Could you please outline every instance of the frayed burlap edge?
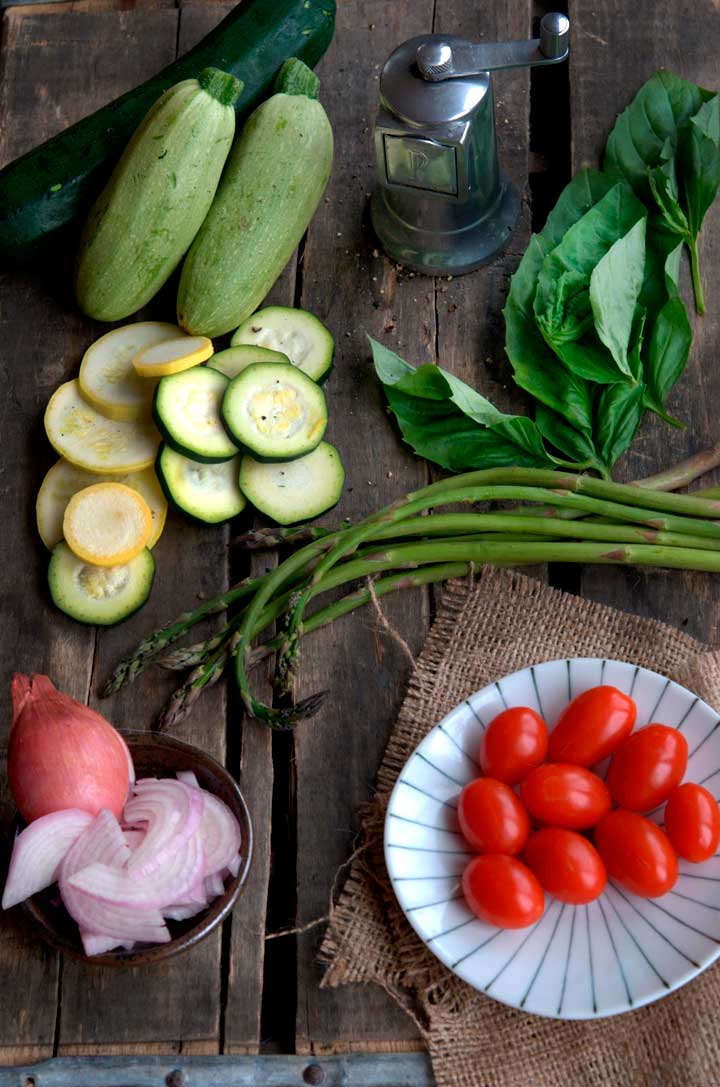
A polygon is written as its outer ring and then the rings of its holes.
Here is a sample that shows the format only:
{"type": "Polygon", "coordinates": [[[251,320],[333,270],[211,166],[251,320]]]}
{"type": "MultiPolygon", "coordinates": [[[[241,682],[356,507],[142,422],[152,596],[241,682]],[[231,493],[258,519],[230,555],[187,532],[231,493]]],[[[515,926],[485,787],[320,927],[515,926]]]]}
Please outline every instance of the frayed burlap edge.
{"type": "Polygon", "coordinates": [[[379,770],[375,796],[362,815],[362,844],[336,907],[320,953],[327,966],[323,986],[371,982],[381,986],[412,1016],[426,1040],[439,1087],[574,1087],[576,1082],[593,1087],[708,1087],[720,1081],[720,1042],[712,1014],[720,999],[720,969],[712,968],[689,986],[659,1003],[618,1019],[584,1022],[560,1022],[531,1016],[500,1005],[462,983],[431,954],[407,922],[391,890],[384,863],[382,842],[386,806],[393,786],[410,753],[430,728],[462,699],[502,675],[532,663],[568,656],[608,656],[647,666],[683,683],[713,705],[720,705],[720,657],[697,640],[658,621],[645,619],[561,592],[518,573],[487,568],[473,587],[467,580],[448,584],[441,608],[411,677],[409,688],[379,770]]]}

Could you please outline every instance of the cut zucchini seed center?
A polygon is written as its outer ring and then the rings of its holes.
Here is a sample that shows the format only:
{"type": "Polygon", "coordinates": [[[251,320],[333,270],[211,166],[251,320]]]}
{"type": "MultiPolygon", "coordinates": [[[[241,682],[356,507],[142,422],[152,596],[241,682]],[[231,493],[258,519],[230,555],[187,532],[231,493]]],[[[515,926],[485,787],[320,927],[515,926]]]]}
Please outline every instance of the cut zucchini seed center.
{"type": "Polygon", "coordinates": [[[99,567],[84,563],[77,572],[77,579],[80,589],[89,597],[94,600],[101,600],[110,599],[123,592],[129,581],[129,568],[126,564],[109,567],[99,567]]]}
{"type": "Polygon", "coordinates": [[[307,413],[305,404],[295,388],[277,381],[255,393],[248,401],[247,410],[251,421],[260,434],[267,436],[289,438],[294,436],[304,425],[307,413]]]}
{"type": "Polygon", "coordinates": [[[291,331],[284,334],[266,327],[257,332],[254,326],[253,330],[256,334],[256,342],[258,346],[286,354],[293,364],[301,368],[310,350],[310,344],[307,338],[301,332],[291,331]]]}

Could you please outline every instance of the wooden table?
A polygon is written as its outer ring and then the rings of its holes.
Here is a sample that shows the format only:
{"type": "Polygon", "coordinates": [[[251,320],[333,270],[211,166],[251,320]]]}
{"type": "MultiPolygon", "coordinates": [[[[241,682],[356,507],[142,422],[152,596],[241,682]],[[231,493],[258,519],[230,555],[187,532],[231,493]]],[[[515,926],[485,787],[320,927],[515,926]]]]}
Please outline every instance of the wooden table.
{"type": "MultiPolygon", "coordinates": [[[[407,661],[364,611],[310,638],[305,649],[301,695],[328,687],[334,692],[323,713],[292,735],[276,735],[241,716],[233,693],[221,683],[206,694],[179,734],[227,762],[240,779],[255,821],[256,851],[249,887],[224,930],[166,966],[133,970],[91,969],[58,956],[37,940],[18,909],[3,919],[0,931],[0,1062],[10,1065],[102,1054],[107,1059],[91,1071],[54,1064],[32,1074],[0,1072],[0,1084],[183,1083],[172,1071],[192,1068],[194,1084],[320,1082],[317,1062],[331,1083],[430,1083],[424,1057],[363,1060],[361,1053],[412,1053],[422,1048],[417,1030],[381,991],[371,989],[321,990],[316,954],[323,927],[265,943],[264,934],[325,916],[337,869],[352,850],[353,837],[407,679],[407,661]],[[250,1056],[229,1068],[215,1057],[286,1053],[263,1070],[250,1056]]],[[[521,0],[339,0],[336,40],[319,70],[338,149],[330,187],[299,253],[272,292],[272,301],[311,309],[332,329],[337,343],[336,367],[329,387],[331,431],[348,467],[347,487],[337,517],[357,517],[426,480],[427,466],[400,446],[371,370],[365,333],[369,331],[415,363],[439,361],[490,396],[501,407],[523,408],[511,390],[504,353],[501,310],[509,278],[529,238],[573,170],[596,163],[613,118],[656,67],[664,65],[705,86],[716,86],[720,23],[719,0],[569,0],[574,37],[569,67],[502,73],[494,79],[503,163],[527,196],[524,219],[505,255],[488,269],[452,281],[415,277],[383,258],[367,224],[367,198],[373,182],[372,132],[381,64],[395,44],[431,29],[502,40],[529,36],[543,5],[521,0]]],[[[159,672],[100,705],[97,686],[120,653],[200,594],[214,594],[235,578],[275,560],[264,554],[250,561],[227,546],[233,530],[191,526],[172,516],[157,550],[158,576],[150,604],[125,626],[101,633],[66,620],[49,606],[44,587],[45,558],[32,524],[34,494],[53,457],[42,433],[42,410],[57,384],[75,374],[84,348],[99,333],[57,289],[60,268],[6,277],[0,314],[2,354],[2,678],[4,699],[12,670],[48,672],[60,687],[100,708],[120,727],[148,727],[170,684],[159,672]]],[[[187,49],[233,5],[195,0],[73,0],[65,3],[6,8],[3,15],[1,161],[12,158],[147,77],[187,49]]],[[[625,478],[649,472],[716,441],[720,388],[717,348],[720,308],[720,216],[715,208],[703,232],[702,249],[708,316],[696,320],[692,360],[670,407],[688,426],[683,432],[647,422],[623,468],[625,478]]],[[[710,576],[550,568],[541,576],[588,597],[675,623],[708,640],[718,639],[718,591],[710,576]]],[[[387,615],[415,651],[421,647],[435,602],[418,591],[387,601],[387,615]]],[[[167,320],[173,312],[170,295],[148,311],[167,320]]],[[[1,821],[9,827],[13,805],[5,790],[1,821]]]]}

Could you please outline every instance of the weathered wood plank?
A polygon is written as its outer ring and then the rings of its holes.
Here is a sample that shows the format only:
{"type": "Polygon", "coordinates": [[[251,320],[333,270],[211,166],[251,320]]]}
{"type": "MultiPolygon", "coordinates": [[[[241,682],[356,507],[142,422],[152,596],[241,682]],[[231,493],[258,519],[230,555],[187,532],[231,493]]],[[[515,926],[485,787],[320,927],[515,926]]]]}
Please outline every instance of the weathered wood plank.
{"type": "Polygon", "coordinates": [[[291,1056],[192,1058],[173,1059],[153,1057],[122,1058],[100,1057],[82,1060],[63,1058],[13,1069],[0,1070],[0,1087],[23,1087],[31,1082],[38,1087],[126,1087],[129,1082],[135,1087],[158,1087],[160,1083],[187,1082],[196,1087],[294,1087],[303,1082],[316,1082],[309,1069],[322,1073],[324,1087],[432,1087],[434,1082],[428,1057],[422,1053],[397,1055],[378,1053],[345,1057],[328,1057],[316,1062],[304,1057],[291,1056]]]}
{"type": "MultiPolygon", "coordinates": [[[[367,331],[421,363],[435,358],[433,280],[404,275],[380,254],[366,219],[366,201],[374,180],[373,124],[378,105],[378,73],[390,50],[404,39],[431,29],[433,3],[362,1],[339,5],[336,40],[321,69],[321,96],[332,120],[336,142],[335,164],[325,203],[310,228],[305,254],[302,304],[323,319],[336,337],[336,367],[327,388],[330,411],[329,439],[338,443],[348,472],[345,494],[331,520],[361,517],[425,480],[425,467],[402,449],[387,416],[372,371],[365,335],[367,331]]],[[[351,852],[359,806],[369,797],[376,770],[408,676],[408,661],[395,643],[376,631],[373,615],[365,610],[308,639],[303,651],[300,697],[317,690],[330,689],[325,707],[315,719],[300,726],[296,734],[298,877],[298,925],[326,915],[335,873],[351,852]]],[[[382,992],[369,990],[319,991],[321,971],[315,960],[321,928],[298,937],[296,1046],[299,1052],[418,1043],[415,1029],[382,992]]],[[[427,598],[417,593],[387,601],[386,616],[415,650],[422,644],[427,624],[427,598]]]]}
{"type": "MultiPolygon", "coordinates": [[[[59,1049],[146,1041],[176,1043],[183,1039],[212,1039],[217,1050],[220,1006],[220,932],[188,954],[154,970],[101,970],[66,960],[63,967],[57,1044],[59,1049]],[[142,984],[143,1000],[137,1000],[138,984],[142,984]],[[192,989],[194,1000],[185,999],[192,989]]],[[[130,13],[106,11],[101,14],[59,11],[51,17],[52,36],[47,32],[49,16],[36,28],[33,64],[25,68],[27,81],[45,85],[44,102],[60,102],[58,124],[68,124],[67,107],[74,102],[73,93],[67,93],[67,56],[61,51],[66,42],[76,42],[77,56],[73,69],[78,81],[78,94],[85,112],[147,78],[176,56],[178,15],[175,10],[140,10],[130,13]],[[48,68],[47,36],[58,46],[58,64],[48,68]]],[[[179,586],[194,594],[217,592],[227,579],[226,531],[193,526],[170,514],[165,535],[155,551],[159,569],[149,606],[122,628],[98,634],[92,672],[92,702],[120,728],[149,728],[155,713],[173,685],[172,677],[162,674],[151,683],[129,689],[108,702],[97,703],[95,689],[119,655],[138,640],[143,633],[177,611],[179,586]]],[[[208,694],[200,713],[183,728],[182,736],[220,757],[224,757],[225,717],[224,690],[220,685],[208,694]]],[[[65,355],[68,375],[76,371],[83,349],[97,334],[100,327],[89,322],[80,323],[73,350],[65,355]]],[[[149,308],[149,315],[172,319],[172,293],[149,308]]],[[[58,676],[59,684],[67,685],[66,676],[58,676]]],[[[73,674],[69,663],[67,679],[73,674]]]]}
{"type": "MultiPolygon", "coordinates": [[[[227,993],[224,1017],[223,1052],[236,1054],[257,1053],[262,1039],[260,1030],[264,980],[266,916],[271,868],[271,845],[273,790],[273,734],[263,723],[242,718],[240,708],[231,701],[229,712],[229,729],[241,730],[240,782],[250,808],[254,833],[254,853],[249,884],[232,915],[232,937],[228,966],[227,993]]],[[[267,304],[293,306],[297,258],[296,253],[268,297],[267,304]]],[[[272,701],[272,661],[267,661],[254,672],[255,688],[263,699],[272,701]]],[[[251,553],[248,574],[256,577],[277,564],[277,553],[251,553]]],[[[292,946],[287,949],[288,964],[292,966],[292,946]]],[[[229,735],[229,746],[232,751],[233,741],[229,735]]],[[[241,554],[236,557],[236,563],[243,558],[241,554]]]]}
{"type": "MultiPolygon", "coordinates": [[[[2,431],[4,458],[2,485],[8,528],[0,543],[3,578],[0,598],[5,618],[2,633],[2,717],[4,730],[10,720],[7,696],[9,675],[15,669],[45,672],[73,696],[86,699],[91,681],[94,633],[66,619],[50,607],[45,587],[46,557],[34,527],[34,497],[45,470],[55,459],[42,434],[42,412],[53,389],[77,370],[82,350],[93,336],[88,325],[65,300],[64,269],[55,268],[52,282],[18,274],[8,278],[3,289],[2,327],[4,388],[2,431]],[[25,534],[28,546],[21,546],[17,533],[25,534]]],[[[103,16],[59,14],[51,36],[44,16],[15,10],[4,13],[1,79],[2,103],[0,160],[8,161],[157,69],[173,55],[173,13],[149,12],[143,16],[143,50],[138,49],[140,24],[125,13],[103,16]],[[118,41],[126,42],[127,56],[118,48],[118,41]],[[107,31],[114,18],[113,33],[107,31]]],[[[56,1026],[58,962],[16,912],[3,921],[0,949],[0,1044],[36,1047],[34,1051],[52,1051],[56,1026]]],[[[3,794],[3,825],[9,826],[13,809],[8,794],[3,794]]]]}
{"type": "MultiPolygon", "coordinates": [[[[720,9],[708,2],[696,4],[686,0],[639,0],[629,20],[623,0],[598,5],[586,0],[570,0],[570,15],[574,26],[571,59],[572,166],[596,165],[616,116],[629,102],[640,85],[659,67],[667,67],[686,78],[707,87],[717,88],[717,67],[711,45],[720,35],[720,9]]],[[[694,339],[689,365],[669,402],[669,410],[687,425],[681,432],[649,416],[616,476],[627,480],[651,473],[709,445],[717,440],[717,417],[720,404],[720,373],[717,366],[717,344],[720,331],[720,284],[714,272],[720,262],[720,210],[716,205],[707,216],[701,239],[701,257],[708,315],[693,318],[694,339]]],[[[587,569],[581,577],[582,594],[642,614],[684,626],[690,633],[714,642],[720,631],[720,614],[714,580],[709,575],[600,569],[587,569]]],[[[692,294],[686,275],[683,291],[689,311],[693,309],[692,294]]]]}

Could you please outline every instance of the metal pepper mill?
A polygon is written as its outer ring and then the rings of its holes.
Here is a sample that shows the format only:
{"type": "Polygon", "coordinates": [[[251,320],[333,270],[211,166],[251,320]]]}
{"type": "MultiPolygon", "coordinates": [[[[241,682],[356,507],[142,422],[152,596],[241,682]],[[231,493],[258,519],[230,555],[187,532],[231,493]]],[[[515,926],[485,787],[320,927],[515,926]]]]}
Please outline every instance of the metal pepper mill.
{"type": "Polygon", "coordinates": [[[568,56],[570,23],[565,14],[549,13],[541,19],[539,39],[501,43],[475,43],[456,36],[424,35],[408,40],[390,55],[380,78],[381,105],[375,131],[378,181],[371,202],[371,217],[376,234],[389,256],[398,263],[427,274],[454,275],[466,273],[491,260],[507,243],[519,218],[520,200],[517,191],[501,171],[498,161],[491,71],[559,63],[568,56]]]}

